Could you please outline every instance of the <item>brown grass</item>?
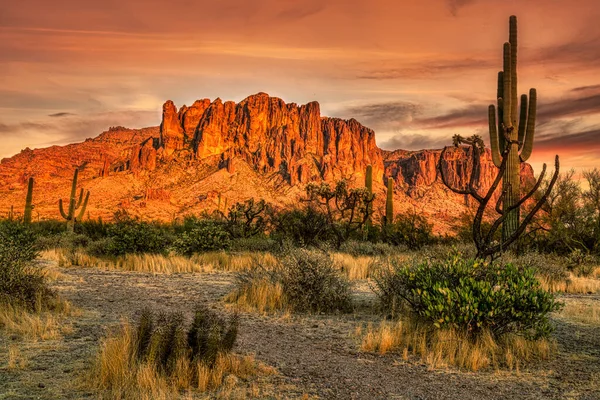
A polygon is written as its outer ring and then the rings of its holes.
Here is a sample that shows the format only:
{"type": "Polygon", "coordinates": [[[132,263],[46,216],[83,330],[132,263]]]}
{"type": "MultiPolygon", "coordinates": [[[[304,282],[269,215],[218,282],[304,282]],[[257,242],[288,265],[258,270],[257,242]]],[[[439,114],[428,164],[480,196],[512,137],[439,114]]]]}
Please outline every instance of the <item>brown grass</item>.
{"type": "Polygon", "coordinates": [[[344,253],[333,253],[331,255],[335,267],[339,269],[347,276],[349,280],[363,280],[371,278],[373,273],[373,262],[374,258],[369,256],[361,256],[357,257],[344,253]]]}
{"type": "MultiPolygon", "coordinates": [[[[433,329],[417,323],[399,320],[395,322],[383,321],[377,329],[371,325],[367,326],[366,334],[362,335],[361,350],[383,354],[393,351],[399,351],[405,360],[411,355],[417,357],[431,368],[438,368],[452,366],[472,371],[490,368],[498,369],[503,368],[519,370],[522,365],[538,359],[548,359],[556,350],[556,344],[545,339],[535,341],[531,341],[515,335],[507,335],[502,339],[496,342],[490,333],[484,333],[475,341],[469,340],[463,333],[453,330],[445,330],[433,329]]],[[[362,333],[361,329],[356,333],[362,333]]]]}
{"type": "Polygon", "coordinates": [[[266,279],[253,280],[248,284],[241,287],[237,288],[226,296],[225,301],[233,305],[240,310],[245,311],[252,311],[264,314],[270,313],[289,312],[288,304],[284,294],[282,286],[278,283],[274,283],[266,279]]]}
{"type": "Polygon", "coordinates": [[[276,374],[275,370],[258,363],[253,356],[225,355],[220,355],[213,366],[209,367],[201,363],[191,363],[186,355],[177,361],[175,371],[168,375],[158,371],[154,365],[138,361],[135,351],[134,334],[133,329],[129,323],[124,322],[119,330],[111,334],[102,341],[92,370],[84,383],[99,393],[99,398],[108,399],[168,399],[176,397],[183,391],[192,392],[196,391],[201,392],[221,390],[231,390],[239,379],[248,380],[255,376],[276,374]]]}
{"type": "Polygon", "coordinates": [[[15,334],[21,337],[35,341],[40,340],[52,340],[60,338],[64,334],[69,334],[72,330],[71,326],[64,324],[65,317],[75,315],[80,312],[73,308],[68,301],[58,299],[54,304],[51,311],[42,311],[40,307],[33,313],[26,310],[24,308],[4,303],[0,305],[0,328],[11,334],[15,334]]]}
{"type": "Polygon", "coordinates": [[[552,292],[558,292],[574,294],[600,293],[600,280],[592,277],[578,277],[570,273],[570,276],[564,281],[552,281],[543,276],[538,276],[542,289],[552,292]]]}
{"type": "Polygon", "coordinates": [[[268,269],[278,265],[278,261],[271,253],[253,253],[247,252],[239,253],[213,252],[198,254],[188,257],[173,255],[166,256],[155,254],[129,254],[111,259],[104,259],[91,256],[81,250],[73,250],[58,249],[43,252],[42,258],[56,261],[60,267],[95,267],[103,269],[142,272],[147,272],[157,274],[184,273],[196,273],[217,271],[236,272],[252,270],[256,265],[260,265],[268,269]]]}
{"type": "Polygon", "coordinates": [[[596,302],[592,303],[572,302],[567,302],[567,303],[559,315],[568,320],[585,324],[600,325],[600,305],[596,302]]]}
{"type": "Polygon", "coordinates": [[[21,353],[19,347],[13,344],[8,347],[8,353],[7,368],[10,370],[21,370],[27,368],[27,361],[21,353]]]}

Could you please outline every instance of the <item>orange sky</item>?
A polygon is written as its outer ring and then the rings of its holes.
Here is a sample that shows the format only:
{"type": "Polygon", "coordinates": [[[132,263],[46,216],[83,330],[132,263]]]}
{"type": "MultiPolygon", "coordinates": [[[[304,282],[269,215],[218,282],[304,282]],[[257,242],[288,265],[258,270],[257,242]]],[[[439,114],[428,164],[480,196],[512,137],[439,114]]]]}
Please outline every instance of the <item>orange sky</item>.
{"type": "Polygon", "coordinates": [[[421,149],[449,145],[452,134],[482,134],[488,142],[486,108],[495,98],[496,73],[501,67],[501,45],[507,38],[508,16],[515,13],[519,19],[519,91],[525,93],[531,87],[538,88],[538,131],[532,161],[537,171],[544,160],[551,164],[555,153],[561,155],[563,170],[600,167],[600,4],[597,0],[308,0],[225,0],[217,1],[189,0],[105,0],[101,1],[63,0],[23,0],[2,5],[0,20],[0,157],[10,156],[23,148],[63,144],[92,137],[111,126],[143,127],[160,124],[161,103],[170,98],[179,106],[206,97],[238,101],[260,90],[298,104],[318,99],[324,115],[357,119],[377,132],[377,142],[384,149],[421,149]]]}

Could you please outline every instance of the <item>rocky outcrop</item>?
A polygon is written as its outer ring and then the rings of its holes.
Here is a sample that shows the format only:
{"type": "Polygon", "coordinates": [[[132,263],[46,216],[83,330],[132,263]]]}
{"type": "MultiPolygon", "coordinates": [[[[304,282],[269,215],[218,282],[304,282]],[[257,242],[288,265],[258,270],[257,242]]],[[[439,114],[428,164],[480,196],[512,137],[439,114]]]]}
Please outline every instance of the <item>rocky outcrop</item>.
{"type": "MultiPolygon", "coordinates": [[[[410,196],[417,195],[436,183],[441,183],[441,179],[437,168],[441,154],[441,150],[427,150],[415,151],[398,150],[391,152],[384,152],[385,175],[392,178],[398,186],[402,188],[410,196]]],[[[445,154],[445,159],[442,165],[445,174],[452,185],[457,188],[463,188],[467,186],[471,175],[472,169],[471,148],[450,148],[445,154]]],[[[490,150],[486,149],[481,158],[481,169],[479,182],[475,185],[483,194],[491,185],[496,176],[498,170],[493,164],[490,150]]],[[[522,184],[526,185],[531,183],[534,178],[532,166],[522,162],[521,169],[522,184]]]]}
{"type": "MultiPolygon", "coordinates": [[[[364,175],[367,165],[373,165],[375,182],[383,182],[383,162],[380,149],[376,145],[374,132],[353,119],[347,121],[335,118],[321,117],[319,103],[313,102],[299,106],[293,103],[286,104],[283,100],[260,93],[249,97],[237,104],[230,101],[223,103],[219,98],[210,104],[207,99],[196,101],[192,107],[182,107],[177,117],[178,127],[173,126],[175,119],[173,102],[165,102],[160,137],[181,137],[186,138],[194,131],[193,150],[198,160],[215,157],[220,159],[224,165],[229,165],[228,158],[235,157],[245,161],[262,173],[280,173],[293,185],[323,179],[329,180],[364,175]]],[[[160,140],[166,156],[182,148],[178,147],[182,140],[170,143],[160,140]]]]}
{"type": "Polygon", "coordinates": [[[179,118],[177,110],[173,102],[169,100],[163,106],[162,120],[160,128],[160,146],[163,150],[163,154],[168,157],[178,150],[183,150],[185,140],[184,131],[179,118]]]}

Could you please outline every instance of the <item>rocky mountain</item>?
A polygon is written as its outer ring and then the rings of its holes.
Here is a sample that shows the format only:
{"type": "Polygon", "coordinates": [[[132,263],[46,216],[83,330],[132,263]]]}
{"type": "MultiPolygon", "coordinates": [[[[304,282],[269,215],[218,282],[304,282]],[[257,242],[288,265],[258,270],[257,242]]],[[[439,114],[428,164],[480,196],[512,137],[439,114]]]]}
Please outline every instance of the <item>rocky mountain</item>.
{"type": "MultiPolygon", "coordinates": [[[[147,219],[169,220],[186,214],[225,208],[234,203],[250,197],[264,198],[280,208],[295,205],[302,196],[306,183],[323,180],[330,182],[345,178],[357,185],[363,185],[366,166],[373,165],[376,213],[383,210],[386,179],[394,179],[396,210],[415,209],[429,216],[440,232],[464,208],[465,198],[452,193],[441,184],[437,167],[441,150],[404,151],[385,151],[377,148],[374,132],[353,119],[345,120],[320,116],[319,103],[312,102],[305,105],[287,104],[281,99],[258,93],[238,102],[204,99],[178,109],[172,101],[164,103],[161,126],[136,130],[114,127],[94,138],[81,143],[33,150],[28,149],[0,162],[0,213],[6,213],[12,204],[21,211],[28,178],[34,176],[36,183],[34,201],[37,218],[58,218],[57,201],[69,193],[70,179],[75,168],[80,170],[80,185],[91,191],[89,217],[110,218],[119,207],[147,219]]],[[[471,167],[468,155],[460,148],[447,152],[445,167],[449,176],[458,185],[466,184],[471,167]]],[[[481,187],[488,187],[496,172],[487,151],[483,157],[481,187]]],[[[528,164],[523,169],[528,180],[534,176],[528,164]]]]}

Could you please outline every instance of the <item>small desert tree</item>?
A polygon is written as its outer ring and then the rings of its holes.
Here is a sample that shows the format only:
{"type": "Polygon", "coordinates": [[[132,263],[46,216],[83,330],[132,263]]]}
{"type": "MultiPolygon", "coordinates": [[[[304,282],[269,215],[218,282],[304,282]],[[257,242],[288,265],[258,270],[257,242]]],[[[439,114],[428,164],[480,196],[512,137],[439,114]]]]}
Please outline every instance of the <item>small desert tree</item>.
{"type": "Polygon", "coordinates": [[[370,218],[372,211],[371,205],[375,197],[366,187],[350,189],[346,180],[341,180],[332,188],[329,184],[324,182],[320,184],[311,183],[307,185],[306,190],[308,201],[314,205],[322,209],[326,216],[329,227],[335,237],[338,248],[356,232],[362,229],[370,218]]]}

